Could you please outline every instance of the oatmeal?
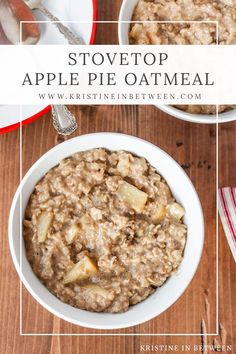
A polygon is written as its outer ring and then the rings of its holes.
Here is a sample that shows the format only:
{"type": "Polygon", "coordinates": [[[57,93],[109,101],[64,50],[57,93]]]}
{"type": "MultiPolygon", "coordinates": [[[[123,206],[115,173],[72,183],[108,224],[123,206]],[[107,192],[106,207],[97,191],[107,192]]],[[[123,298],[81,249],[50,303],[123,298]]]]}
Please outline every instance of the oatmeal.
{"type": "Polygon", "coordinates": [[[176,202],[166,182],[145,159],[124,151],[111,152],[104,149],[95,149],[84,152],[77,153],[61,161],[59,165],[51,169],[35,187],[27,206],[24,221],[24,237],[27,256],[34,272],[48,290],[64,302],[81,309],[100,312],[122,312],[128,310],[129,306],[136,304],[145,299],[164,283],[179,266],[182,260],[186,241],[187,229],[183,222],[184,208],[176,202]]]}
{"type": "MultiPolygon", "coordinates": [[[[217,107],[214,105],[175,105],[175,107],[186,112],[194,114],[216,114],[217,112],[217,107]]],[[[218,105],[218,113],[221,113],[236,107],[236,106],[218,105]]]]}
{"type": "MultiPolygon", "coordinates": [[[[135,21],[219,21],[219,43],[228,45],[232,44],[236,44],[236,11],[235,0],[218,0],[216,1],[204,0],[139,0],[134,12],[132,20],[135,21]]],[[[212,23],[180,23],[182,24],[166,23],[159,24],[151,23],[137,23],[131,25],[130,38],[130,43],[135,44],[206,44],[204,45],[216,44],[216,24],[212,23]]]]}
{"type": "MultiPolygon", "coordinates": [[[[219,44],[226,45],[236,44],[236,5],[235,0],[217,0],[217,1],[203,0],[139,0],[134,12],[132,20],[135,21],[218,21],[219,25],[219,44]]],[[[137,23],[131,24],[129,39],[131,44],[155,44],[162,45],[174,44],[189,45],[193,44],[198,45],[210,45],[217,44],[217,38],[216,25],[212,23],[150,23],[137,23]]],[[[192,106],[194,105],[185,105],[177,107],[191,113],[198,113],[207,114],[216,113],[216,107],[213,105],[192,106]]],[[[231,107],[222,105],[218,108],[220,113],[231,107]]]]}

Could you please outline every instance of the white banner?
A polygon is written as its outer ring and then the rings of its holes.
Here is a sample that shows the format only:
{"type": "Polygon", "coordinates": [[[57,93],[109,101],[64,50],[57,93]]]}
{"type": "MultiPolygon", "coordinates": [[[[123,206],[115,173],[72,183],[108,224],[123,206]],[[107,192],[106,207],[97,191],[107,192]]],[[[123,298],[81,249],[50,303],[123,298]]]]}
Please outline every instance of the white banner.
{"type": "Polygon", "coordinates": [[[0,46],[1,65],[0,70],[0,104],[156,104],[236,104],[236,46],[179,46],[172,45],[166,46],[152,46],[86,45],[79,46],[63,45],[46,46],[38,45],[34,46],[0,46]]]}

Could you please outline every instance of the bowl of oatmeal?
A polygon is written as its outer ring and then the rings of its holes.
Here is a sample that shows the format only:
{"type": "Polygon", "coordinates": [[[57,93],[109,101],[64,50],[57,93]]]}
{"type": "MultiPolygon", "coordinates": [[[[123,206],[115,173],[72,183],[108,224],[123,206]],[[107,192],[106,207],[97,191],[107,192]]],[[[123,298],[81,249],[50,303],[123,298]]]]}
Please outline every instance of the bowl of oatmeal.
{"type": "Polygon", "coordinates": [[[67,141],[51,149],[34,164],[24,177],[17,191],[12,204],[9,220],[9,239],[12,258],[21,279],[32,296],[44,307],[56,316],[75,324],[91,328],[109,329],[129,327],[150,320],[171,306],[181,295],[188,286],[196,271],[201,255],[204,238],[204,226],[201,206],[196,192],[190,180],[181,167],[165,152],[148,142],[135,137],[113,133],[99,133],[81,136],[67,141]]]}
{"type": "MultiPolygon", "coordinates": [[[[220,45],[236,45],[236,9],[234,0],[221,0],[217,2],[206,0],[124,0],[121,7],[118,27],[119,43],[125,45],[129,44],[144,45],[148,44],[165,45],[212,45],[217,44],[217,31],[215,21],[219,23],[218,41],[220,45]],[[182,23],[174,22],[170,23],[170,21],[197,21],[182,23]],[[150,21],[161,21],[161,23],[155,23],[150,21]],[[205,21],[204,23],[198,23],[198,21],[205,21]],[[208,23],[207,21],[213,21],[208,23]]],[[[219,105],[217,108],[215,105],[182,105],[176,106],[156,105],[163,111],[177,118],[188,121],[199,123],[211,123],[232,121],[236,119],[236,104],[232,106],[219,105]]]]}

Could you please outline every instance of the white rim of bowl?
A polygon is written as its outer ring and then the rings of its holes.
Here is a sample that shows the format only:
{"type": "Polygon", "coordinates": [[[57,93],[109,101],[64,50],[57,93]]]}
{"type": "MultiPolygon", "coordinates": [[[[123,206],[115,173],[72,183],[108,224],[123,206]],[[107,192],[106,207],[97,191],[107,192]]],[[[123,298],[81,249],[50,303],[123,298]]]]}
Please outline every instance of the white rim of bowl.
{"type": "MultiPolygon", "coordinates": [[[[65,141],[49,150],[44,154],[32,165],[23,178],[19,185],[13,198],[10,210],[8,224],[8,238],[11,256],[18,275],[20,279],[28,291],[39,304],[54,315],[70,323],[92,329],[110,330],[128,328],[141,324],[153,319],[171,307],[184,293],[192,281],[198,268],[202,255],[204,243],[204,218],[201,203],[192,181],[180,165],[167,153],[152,143],[143,139],[131,135],[119,133],[107,132],[100,132],[98,133],[93,133],[81,135],[65,141]],[[100,326],[89,324],[79,320],[73,320],[69,317],[64,315],[50,307],[45,301],[41,299],[33,289],[21,270],[18,262],[13,243],[13,216],[20,193],[23,186],[26,182],[28,178],[41,162],[42,160],[47,159],[48,155],[73,141],[85,139],[88,137],[93,137],[95,136],[106,136],[121,136],[134,141],[140,141],[140,142],[158,150],[164,154],[181,172],[188,180],[191,186],[197,202],[200,213],[201,220],[199,225],[200,229],[199,235],[201,235],[200,243],[201,241],[200,250],[195,267],[192,271],[192,275],[187,285],[184,286],[182,290],[167,307],[154,316],[148,316],[144,317],[139,321],[135,321],[131,324],[127,325],[116,325],[112,327],[107,325],[100,326]]],[[[97,146],[102,148],[102,143],[101,146],[97,146]]],[[[86,147],[85,149],[82,151],[86,151],[86,147]]],[[[68,154],[69,157],[72,154],[68,154]]]]}

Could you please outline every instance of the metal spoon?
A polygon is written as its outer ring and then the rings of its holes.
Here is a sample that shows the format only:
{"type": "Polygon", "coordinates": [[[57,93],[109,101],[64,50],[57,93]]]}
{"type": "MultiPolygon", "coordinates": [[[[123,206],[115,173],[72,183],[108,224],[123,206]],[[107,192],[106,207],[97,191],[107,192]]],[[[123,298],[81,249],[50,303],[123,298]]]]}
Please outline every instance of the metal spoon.
{"type": "Polygon", "coordinates": [[[52,110],[53,124],[58,133],[62,135],[69,135],[73,133],[77,128],[77,124],[76,119],[72,113],[68,110],[66,106],[62,105],[52,105],[52,110]]]}
{"type": "Polygon", "coordinates": [[[24,0],[31,10],[36,9],[40,10],[43,13],[53,22],[58,29],[64,36],[67,40],[69,44],[76,45],[84,44],[84,43],[83,39],[79,36],[73,33],[67,26],[63,25],[61,21],[55,16],[46,8],[42,5],[42,0],[24,0]]]}
{"type": "MultiPolygon", "coordinates": [[[[62,135],[69,135],[73,133],[77,129],[77,125],[76,118],[72,114],[67,108],[66,106],[62,105],[52,105],[52,110],[53,124],[58,133],[62,135]]],[[[82,38],[74,34],[69,28],[62,24],[60,20],[56,17],[46,8],[42,4],[42,0],[24,0],[27,5],[32,9],[37,9],[44,13],[51,21],[56,22],[55,24],[58,29],[64,36],[68,41],[69,44],[85,44],[82,38]]]]}

